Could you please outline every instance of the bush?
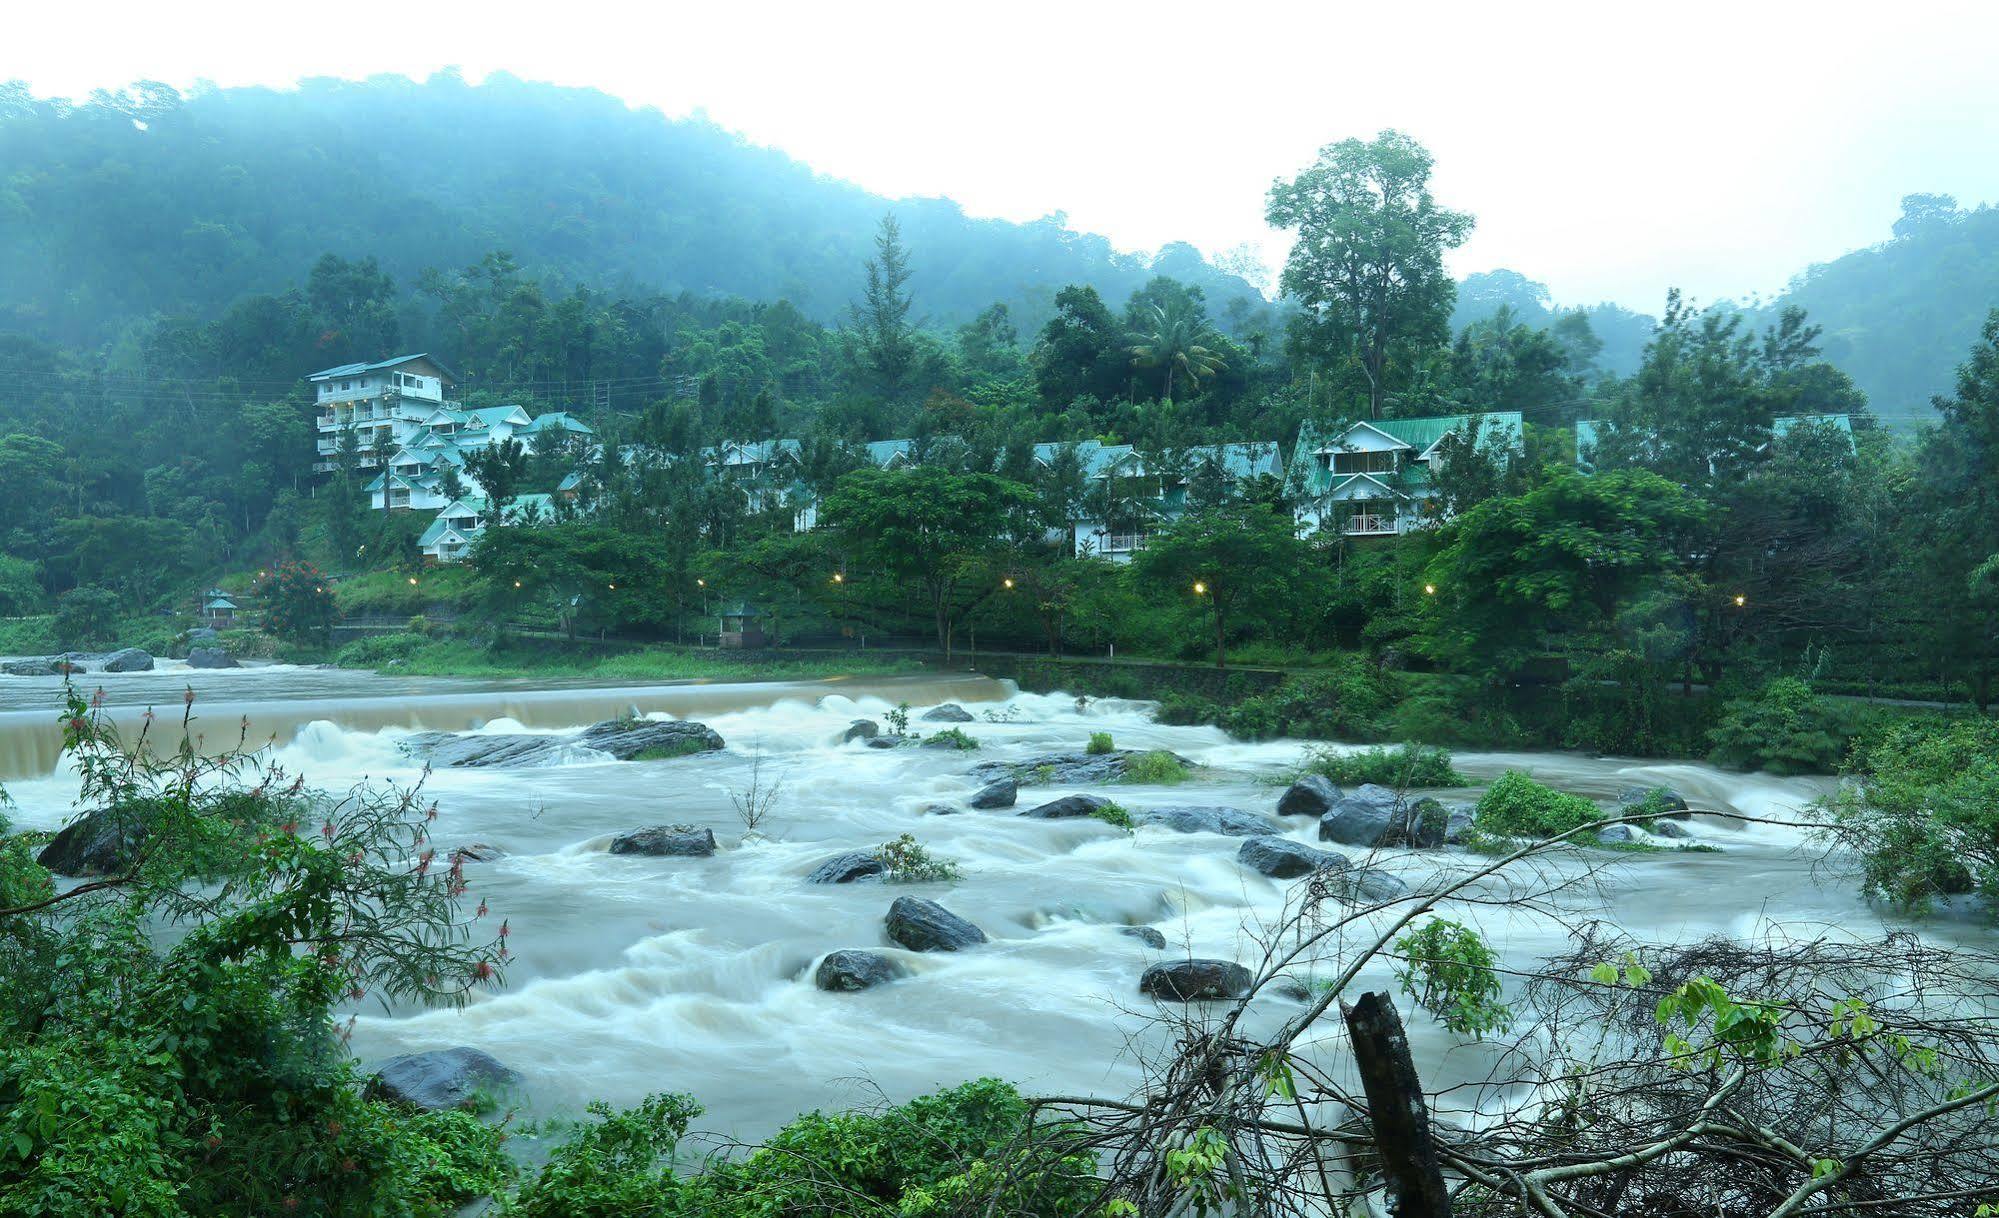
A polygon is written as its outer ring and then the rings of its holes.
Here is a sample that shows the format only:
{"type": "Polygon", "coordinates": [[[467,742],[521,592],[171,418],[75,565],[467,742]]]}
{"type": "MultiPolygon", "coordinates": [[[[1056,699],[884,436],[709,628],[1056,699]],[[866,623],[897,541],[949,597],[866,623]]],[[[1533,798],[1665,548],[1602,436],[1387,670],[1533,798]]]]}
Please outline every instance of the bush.
{"type": "Polygon", "coordinates": [[[83,585],[65,592],[57,599],[52,631],[60,647],[65,650],[109,648],[115,644],[120,615],[120,600],[110,589],[89,585],[83,585]]]}
{"type": "Polygon", "coordinates": [[[1106,732],[1098,732],[1090,735],[1086,751],[1088,755],[1100,755],[1109,754],[1115,751],[1112,734],[1106,732]]]}
{"type": "Polygon", "coordinates": [[[1410,744],[1391,748],[1374,747],[1355,753],[1340,754],[1322,747],[1309,752],[1302,772],[1319,774],[1340,785],[1376,784],[1399,789],[1413,787],[1454,787],[1468,785],[1468,780],[1453,768],[1451,754],[1440,748],[1410,744]]]}
{"type": "Polygon", "coordinates": [[[1387,717],[1398,699],[1399,691],[1392,675],[1359,656],[1347,656],[1330,672],[1287,681],[1274,690],[1245,699],[1221,712],[1218,723],[1233,735],[1246,739],[1268,739],[1282,736],[1328,739],[1373,740],[1382,738],[1387,717]]]}
{"type": "Polygon", "coordinates": [[[1395,950],[1405,958],[1395,969],[1401,988],[1454,1033],[1476,1037],[1505,1030],[1513,1019],[1509,1008],[1497,1001],[1502,991],[1491,950],[1474,930],[1454,921],[1437,918],[1395,940],[1395,950]]]}
{"type": "Polygon", "coordinates": [[[1170,752],[1155,750],[1134,755],[1127,760],[1120,782],[1130,784],[1163,785],[1177,785],[1188,780],[1190,773],[1186,765],[1170,752]]]}
{"type": "Polygon", "coordinates": [[[1206,725],[1218,722],[1223,712],[1221,705],[1211,699],[1169,690],[1159,698],[1157,710],[1154,715],[1155,722],[1166,725],[1185,726],[1206,725]]]}
{"type": "Polygon", "coordinates": [[[362,637],[342,646],[335,655],[335,665],[349,668],[379,668],[394,662],[406,662],[429,644],[429,640],[420,635],[411,633],[398,633],[362,637]]]}
{"type": "Polygon", "coordinates": [[[1091,811],[1090,816],[1129,833],[1135,832],[1136,824],[1129,811],[1115,802],[1110,802],[1091,811]]]}
{"type": "Polygon", "coordinates": [[[977,740],[956,727],[940,729],[925,738],[925,745],[943,746],[962,751],[977,750],[980,746],[977,740]]]}
{"type": "Polygon", "coordinates": [[[1552,837],[1605,818],[1603,813],[1591,801],[1542,785],[1521,771],[1508,771],[1483,794],[1474,812],[1474,827],[1486,834],[1503,837],[1552,837]]]}
{"type": "Polygon", "coordinates": [[[1852,771],[1853,780],[1823,802],[1838,826],[1827,836],[1856,854],[1862,862],[1863,891],[1906,912],[1925,913],[1940,899],[1976,893],[1988,918],[1999,921],[1999,724],[1979,718],[1943,724],[1909,724],[1892,729],[1862,756],[1852,771]]]}
{"type": "Polygon", "coordinates": [[[1753,696],[1728,702],[1718,723],[1707,735],[1712,746],[1710,758],[1716,765],[1765,771],[1779,775],[1837,772],[1860,728],[1857,715],[1816,694],[1806,682],[1795,678],[1779,678],[1768,683],[1753,696]]]}
{"type": "Polygon", "coordinates": [[[886,867],[886,881],[894,883],[942,882],[959,879],[960,871],[954,861],[931,855],[911,834],[904,834],[878,848],[876,855],[886,867]]]}

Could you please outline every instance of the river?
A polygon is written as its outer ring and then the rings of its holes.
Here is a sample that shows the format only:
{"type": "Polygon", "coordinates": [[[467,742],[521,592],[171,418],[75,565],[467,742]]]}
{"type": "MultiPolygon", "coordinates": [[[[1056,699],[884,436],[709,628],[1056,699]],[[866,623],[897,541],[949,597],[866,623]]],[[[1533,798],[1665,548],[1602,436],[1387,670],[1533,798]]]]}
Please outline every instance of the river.
{"type": "MultiPolygon", "coordinates": [[[[439,771],[427,783],[441,810],[432,837],[441,847],[482,841],[507,853],[467,869],[475,891],[514,931],[506,986],[458,1011],[361,1011],[352,1044],[362,1060],[462,1043],[482,1047],[522,1072],[534,1112],[572,1112],[593,1097],[624,1105],[657,1090],[691,1091],[708,1108],[700,1126],[724,1136],[758,1137],[804,1109],[899,1099],[981,1075],[1003,1076],[1030,1090],[1124,1095],[1139,1079],[1144,1052],[1168,1034],[1135,984],[1148,962],[1184,953],[1254,960],[1254,938],[1280,915],[1289,886],[1239,866],[1236,839],[1144,827],[1130,835],[1094,820],[1036,821],[1005,812],[925,813],[932,803],[964,803],[974,762],[1081,750],[1091,732],[1110,732],[1119,747],[1170,748],[1201,766],[1179,787],[1120,786],[1108,792],[1132,810],[1199,803],[1271,813],[1280,789],[1270,784],[1303,756],[1303,742],[1237,743],[1216,729],[1154,725],[1144,703],[1026,694],[976,674],[613,687],[406,678],[274,666],[228,672],[93,675],[117,718],[130,723],[149,701],[178,715],[183,687],[192,682],[204,732],[232,740],[244,718],[284,765],[326,788],[420,776],[394,742],[410,730],[554,731],[636,711],[704,720],[729,742],[726,751],[658,762],[575,762],[535,769],[439,771]],[[810,979],[816,959],[837,947],[885,948],[881,916],[900,892],[932,897],[987,931],[989,945],[958,954],[898,954],[915,975],[858,995],[819,992],[810,979]],[[906,832],[963,868],[961,880],[932,886],[808,885],[803,878],[829,854],[875,846],[906,832]],[[874,750],[837,742],[850,720],[946,701],[966,706],[980,751],[874,750]],[[621,857],[605,852],[612,834],[663,821],[710,826],[723,847],[713,859],[621,857]],[[783,785],[763,842],[746,844],[731,801],[755,768],[783,785]],[[1118,931],[1129,924],[1157,927],[1169,942],[1164,954],[1118,931]]],[[[1556,865],[1609,868],[1587,891],[1604,916],[1649,941],[1761,934],[1777,923],[1876,934],[1884,920],[1840,881],[1820,874],[1799,830],[1703,815],[1689,828],[1721,852],[1590,856],[1556,865]]],[[[1456,766],[1478,783],[1518,768],[1562,789],[1608,801],[1627,784],[1670,784],[1701,809],[1783,819],[1812,802],[1831,780],[1726,773],[1705,766],[1545,753],[1459,753],[1456,766]]],[[[55,758],[57,680],[0,677],[0,768],[22,827],[58,827],[70,813],[77,783],[55,758]]],[[[1504,957],[1524,963],[1561,949],[1565,932],[1552,920],[1488,907],[1469,915],[1504,957]]],[[[1485,1049],[1463,1047],[1418,1013],[1411,1038],[1430,1086],[1482,1075],[1485,1049]]],[[[1384,852],[1411,882],[1467,861],[1459,851],[1384,852]]],[[[1259,1000],[1249,1031],[1297,1011],[1292,999],[1259,1000]]],[[[1080,788],[1023,787],[1022,808],[1080,788]]],[[[1315,822],[1292,817],[1288,835],[1314,844],[1315,822]]],[[[1945,922],[1930,932],[1971,935],[1970,927],[1945,922]]]]}

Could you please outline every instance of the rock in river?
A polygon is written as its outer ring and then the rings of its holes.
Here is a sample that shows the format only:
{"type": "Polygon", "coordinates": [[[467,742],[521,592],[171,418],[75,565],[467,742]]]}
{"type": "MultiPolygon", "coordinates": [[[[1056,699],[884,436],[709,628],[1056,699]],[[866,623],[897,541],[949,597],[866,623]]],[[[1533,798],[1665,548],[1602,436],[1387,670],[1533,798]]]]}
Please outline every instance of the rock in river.
{"type": "Polygon", "coordinates": [[[1659,816],[1684,816],[1690,812],[1689,804],[1679,792],[1669,787],[1643,787],[1634,785],[1622,788],[1617,796],[1620,810],[1626,814],[1630,814],[1656,796],[1654,807],[1659,816]]]}
{"type": "Polygon", "coordinates": [[[692,721],[616,720],[596,724],[584,730],[576,742],[622,760],[631,760],[645,754],[649,759],[718,750],[724,747],[724,740],[707,725],[692,721]]]}
{"type": "Polygon", "coordinates": [[[841,736],[842,743],[858,740],[869,741],[880,736],[880,727],[875,721],[868,719],[853,720],[841,736]]]}
{"type": "Polygon", "coordinates": [[[1206,806],[1182,806],[1146,810],[1136,814],[1138,824],[1158,826],[1182,833],[1208,833],[1238,837],[1251,837],[1278,833],[1281,827],[1264,817],[1233,808],[1206,806]]]}
{"type": "Polygon", "coordinates": [[[1321,819],[1319,837],[1324,840],[1365,848],[1411,845],[1428,848],[1445,843],[1449,814],[1441,803],[1427,797],[1408,802],[1396,791],[1376,784],[1365,784],[1351,792],[1342,793],[1321,819]]]}
{"type": "Polygon", "coordinates": [[[461,1047],[402,1056],[386,1061],[366,1086],[369,1097],[430,1111],[476,1107],[480,1100],[518,1084],[520,1076],[497,1060],[476,1048],[461,1047]]]}
{"type": "Polygon", "coordinates": [[[956,951],[986,943],[988,938],[980,928],[950,912],[938,903],[925,899],[905,896],[895,899],[885,919],[888,937],[897,944],[913,951],[956,951]]]}
{"type": "Polygon", "coordinates": [[[1110,801],[1098,796],[1079,794],[1074,794],[1041,804],[1018,814],[1023,817],[1038,819],[1065,819],[1091,816],[1098,810],[1109,806],[1110,801]]]}
{"type": "Polygon", "coordinates": [[[967,804],[973,809],[992,809],[1012,807],[1017,801],[1018,783],[1012,776],[1003,776],[986,784],[970,797],[967,804]]]}
{"type": "Polygon", "coordinates": [[[884,875],[887,870],[886,864],[877,854],[864,852],[851,852],[834,856],[823,861],[807,877],[807,882],[821,884],[840,884],[884,875]]]}
{"type": "Polygon", "coordinates": [[[118,673],[151,671],[154,667],[154,658],[150,653],[138,648],[126,648],[111,653],[104,657],[102,663],[102,671],[109,673],[118,673]]]}
{"type": "MultiPolygon", "coordinates": [[[[1122,781],[1132,759],[1143,754],[1142,750],[1117,750],[1107,753],[1093,754],[1083,753],[1051,754],[1015,762],[994,761],[982,763],[971,770],[971,776],[980,781],[991,781],[1001,777],[1011,777],[1023,784],[1058,785],[1081,785],[1122,781]]],[[[1186,758],[1170,753],[1183,766],[1192,764],[1186,758]]]]}
{"type": "Polygon", "coordinates": [[[906,976],[906,970],[888,957],[878,952],[855,949],[842,949],[827,953],[815,972],[814,981],[818,989],[831,992],[856,992],[906,976]]]}
{"type": "Polygon", "coordinates": [[[1318,849],[1278,836],[1249,837],[1238,851],[1238,862],[1271,878],[1286,879],[1299,877],[1323,870],[1346,870],[1350,865],[1345,857],[1337,853],[1318,849]]]}
{"type": "Polygon", "coordinates": [[[228,669],[242,667],[227,651],[217,647],[198,647],[191,650],[185,662],[192,669],[228,669]]]}
{"type": "Polygon", "coordinates": [[[932,708],[921,716],[921,721],[959,723],[974,721],[974,716],[956,704],[946,703],[932,708]]]}
{"type": "Polygon", "coordinates": [[[1342,790],[1322,775],[1312,774],[1304,777],[1293,783],[1279,799],[1276,810],[1281,815],[1300,815],[1323,816],[1342,798],[1342,790]]]}
{"type": "Polygon", "coordinates": [[[92,811],[61,830],[40,852],[37,861],[51,872],[71,878],[106,876],[119,874],[134,860],[147,837],[146,825],[136,813],[124,813],[114,808],[92,811]]]}
{"type": "Polygon", "coordinates": [[[1166,946],[1166,939],[1162,932],[1153,927],[1140,925],[1128,925],[1117,928],[1122,935],[1136,939],[1152,949],[1163,950],[1166,946]]]}
{"type": "Polygon", "coordinates": [[[1253,979],[1248,969],[1234,962],[1206,959],[1192,959],[1159,963],[1147,968],[1140,978],[1140,991],[1163,1000],[1185,1002],[1238,998],[1249,990],[1253,979]]]}
{"type": "Polygon", "coordinates": [[[622,760],[659,759],[722,749],[723,739],[705,724],[689,721],[615,720],[600,723],[574,734],[504,734],[424,732],[411,735],[398,744],[403,752],[434,767],[479,768],[540,766],[560,762],[567,750],[582,746],[622,760]]]}
{"type": "Polygon", "coordinates": [[[682,824],[672,824],[647,827],[617,836],[608,847],[611,854],[657,856],[707,857],[715,854],[716,842],[712,831],[706,828],[682,824]]]}
{"type": "Polygon", "coordinates": [[[1612,824],[1597,831],[1597,842],[1604,844],[1635,844],[1641,841],[1643,835],[1631,824],[1612,824]]]}

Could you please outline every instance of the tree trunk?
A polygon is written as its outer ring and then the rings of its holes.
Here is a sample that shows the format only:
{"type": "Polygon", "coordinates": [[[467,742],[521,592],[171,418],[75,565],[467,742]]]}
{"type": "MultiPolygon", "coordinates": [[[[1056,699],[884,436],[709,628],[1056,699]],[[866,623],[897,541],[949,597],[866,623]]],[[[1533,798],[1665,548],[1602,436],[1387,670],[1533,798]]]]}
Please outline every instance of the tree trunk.
{"type": "Polygon", "coordinates": [[[1351,1006],[1341,1003],[1368,1103],[1368,1114],[1386,1183],[1389,1211],[1399,1218],[1450,1218],[1451,1204],[1432,1140],[1426,1104],[1400,1017],[1386,993],[1368,992],[1351,1006]]]}
{"type": "Polygon", "coordinates": [[[1225,613],[1217,600],[1214,609],[1216,660],[1217,669],[1225,668],[1225,613]]]}

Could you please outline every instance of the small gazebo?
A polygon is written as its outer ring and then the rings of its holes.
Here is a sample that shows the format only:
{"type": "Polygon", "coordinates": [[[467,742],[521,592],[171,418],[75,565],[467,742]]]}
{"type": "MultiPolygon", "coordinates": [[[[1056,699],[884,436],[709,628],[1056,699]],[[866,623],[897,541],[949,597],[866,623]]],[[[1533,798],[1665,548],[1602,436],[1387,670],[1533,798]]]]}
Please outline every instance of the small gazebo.
{"type": "Polygon", "coordinates": [[[239,607],[221,589],[211,589],[202,607],[201,617],[210,625],[225,625],[234,622],[239,607]]]}
{"type": "Polygon", "coordinates": [[[718,645],[724,648],[760,648],[768,645],[764,627],[765,613],[746,601],[723,606],[719,616],[718,645]]]}

